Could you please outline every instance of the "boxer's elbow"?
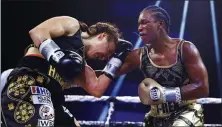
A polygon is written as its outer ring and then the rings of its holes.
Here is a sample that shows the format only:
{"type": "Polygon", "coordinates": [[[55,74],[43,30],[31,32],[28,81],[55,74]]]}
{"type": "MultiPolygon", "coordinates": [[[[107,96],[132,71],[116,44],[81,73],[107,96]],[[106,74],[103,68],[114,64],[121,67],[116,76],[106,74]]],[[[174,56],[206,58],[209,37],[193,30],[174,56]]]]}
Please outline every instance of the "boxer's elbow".
{"type": "Polygon", "coordinates": [[[95,89],[91,90],[90,94],[95,97],[99,98],[103,96],[103,92],[100,90],[95,89]]]}
{"type": "Polygon", "coordinates": [[[203,83],[199,83],[199,89],[202,97],[207,97],[209,94],[209,86],[208,82],[201,82],[203,83]]]}
{"type": "Polygon", "coordinates": [[[87,91],[89,94],[95,97],[99,98],[103,96],[104,90],[100,89],[97,84],[91,85],[93,84],[89,85],[90,86],[87,91]]]}
{"type": "Polygon", "coordinates": [[[94,91],[94,95],[92,95],[98,98],[102,97],[105,91],[104,89],[97,86],[98,87],[95,87],[93,91],[94,91]]]}
{"type": "Polygon", "coordinates": [[[204,85],[203,91],[203,95],[204,97],[208,97],[209,95],[209,86],[208,88],[209,84],[205,84],[207,85],[204,85]]]}
{"type": "Polygon", "coordinates": [[[103,94],[104,93],[98,92],[94,92],[92,96],[93,96],[97,98],[101,98],[103,94]]]}
{"type": "Polygon", "coordinates": [[[108,87],[111,81],[110,79],[105,76],[105,78],[100,77],[96,80],[92,80],[85,84],[88,84],[86,85],[88,88],[88,92],[92,95],[99,98],[102,96],[103,96],[104,93],[108,87]]]}

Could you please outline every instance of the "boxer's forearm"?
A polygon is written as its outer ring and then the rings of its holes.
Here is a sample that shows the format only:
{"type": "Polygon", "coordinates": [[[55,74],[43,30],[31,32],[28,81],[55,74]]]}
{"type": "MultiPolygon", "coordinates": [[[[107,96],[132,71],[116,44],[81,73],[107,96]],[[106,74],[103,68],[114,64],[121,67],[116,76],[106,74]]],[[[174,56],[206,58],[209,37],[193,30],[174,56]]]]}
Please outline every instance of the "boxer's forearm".
{"type": "Polygon", "coordinates": [[[119,70],[117,74],[117,76],[120,76],[129,72],[130,72],[135,69],[140,67],[140,49],[136,49],[132,51],[131,51],[127,57],[126,57],[125,61],[119,70]]]}
{"type": "Polygon", "coordinates": [[[112,80],[103,74],[98,77],[96,75],[95,71],[90,68],[91,67],[86,67],[85,70],[85,74],[86,80],[85,78],[86,84],[85,82],[85,87],[87,91],[87,92],[96,97],[101,97],[106,90],[109,85],[110,84],[112,80]]]}
{"type": "Polygon", "coordinates": [[[39,46],[43,41],[47,39],[51,39],[51,36],[48,30],[46,29],[35,28],[33,29],[30,31],[29,30],[29,34],[34,44],[38,47],[39,47],[39,46]]]}
{"type": "Polygon", "coordinates": [[[209,92],[209,88],[206,86],[209,86],[202,83],[191,83],[193,84],[188,84],[182,87],[181,88],[181,92],[182,100],[190,100],[194,99],[201,98],[208,96],[209,92]]]}
{"type": "Polygon", "coordinates": [[[76,33],[79,29],[80,28],[78,20],[77,20],[74,18],[67,16],[61,16],[57,17],[54,17],[45,21],[34,28],[33,29],[29,31],[30,36],[37,47],[39,47],[39,46],[44,40],[59,37],[64,35],[65,36],[70,36],[76,33]]]}

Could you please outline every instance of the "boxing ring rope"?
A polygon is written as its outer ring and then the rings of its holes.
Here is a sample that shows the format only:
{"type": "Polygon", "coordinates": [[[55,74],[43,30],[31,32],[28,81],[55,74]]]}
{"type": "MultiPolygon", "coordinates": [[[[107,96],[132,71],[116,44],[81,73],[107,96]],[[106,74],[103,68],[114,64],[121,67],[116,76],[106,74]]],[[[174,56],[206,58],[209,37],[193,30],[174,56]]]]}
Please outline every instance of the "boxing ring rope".
{"type": "MultiPolygon", "coordinates": [[[[106,120],[107,121],[79,121],[80,125],[85,127],[88,126],[109,127],[109,126],[113,127],[118,126],[124,127],[131,126],[133,125],[137,127],[141,127],[145,126],[145,123],[141,122],[133,122],[127,121],[123,122],[115,121],[110,121],[112,114],[115,110],[114,105],[116,102],[125,103],[141,103],[139,97],[125,96],[118,96],[114,97],[110,96],[102,96],[101,98],[97,98],[92,96],[84,95],[86,96],[76,95],[65,95],[65,101],[68,102],[101,102],[108,101],[109,103],[109,107],[108,114],[106,120]]],[[[191,102],[195,102],[201,104],[220,104],[222,103],[222,99],[220,98],[202,98],[192,101],[187,101],[188,103],[191,102]]],[[[204,126],[222,126],[222,124],[204,124],[204,126]]]]}

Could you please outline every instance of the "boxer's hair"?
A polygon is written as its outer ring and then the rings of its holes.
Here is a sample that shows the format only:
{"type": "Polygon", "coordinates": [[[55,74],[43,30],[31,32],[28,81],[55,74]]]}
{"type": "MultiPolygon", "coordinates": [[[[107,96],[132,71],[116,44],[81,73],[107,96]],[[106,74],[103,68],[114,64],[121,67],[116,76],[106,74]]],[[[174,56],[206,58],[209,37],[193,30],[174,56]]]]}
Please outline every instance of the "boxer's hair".
{"type": "Polygon", "coordinates": [[[170,17],[166,10],[158,6],[152,5],[150,6],[149,6],[143,9],[141,13],[145,12],[143,11],[149,11],[154,13],[152,15],[159,21],[163,20],[165,22],[166,28],[165,29],[168,34],[170,30],[170,17]]]}
{"type": "Polygon", "coordinates": [[[113,41],[117,44],[119,38],[121,38],[121,34],[118,27],[114,24],[112,24],[108,22],[98,22],[95,24],[89,27],[84,23],[82,22],[80,22],[80,28],[83,32],[87,32],[90,37],[97,35],[101,33],[107,33],[108,35],[107,41],[113,41]]]}

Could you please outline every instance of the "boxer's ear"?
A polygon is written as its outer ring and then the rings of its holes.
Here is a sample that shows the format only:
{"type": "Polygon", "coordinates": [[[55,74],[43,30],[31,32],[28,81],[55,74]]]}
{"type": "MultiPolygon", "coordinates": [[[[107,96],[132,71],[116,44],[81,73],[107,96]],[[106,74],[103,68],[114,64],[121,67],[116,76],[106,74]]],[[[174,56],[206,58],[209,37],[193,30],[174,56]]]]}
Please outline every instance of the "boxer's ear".
{"type": "Polygon", "coordinates": [[[164,21],[160,21],[159,24],[158,29],[159,27],[159,29],[164,27],[165,22],[164,21]]]}
{"type": "Polygon", "coordinates": [[[98,37],[99,41],[100,40],[104,39],[107,35],[106,33],[100,33],[98,37]]]}

